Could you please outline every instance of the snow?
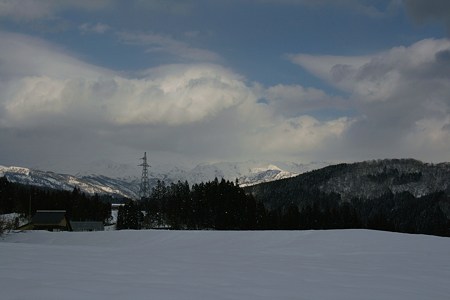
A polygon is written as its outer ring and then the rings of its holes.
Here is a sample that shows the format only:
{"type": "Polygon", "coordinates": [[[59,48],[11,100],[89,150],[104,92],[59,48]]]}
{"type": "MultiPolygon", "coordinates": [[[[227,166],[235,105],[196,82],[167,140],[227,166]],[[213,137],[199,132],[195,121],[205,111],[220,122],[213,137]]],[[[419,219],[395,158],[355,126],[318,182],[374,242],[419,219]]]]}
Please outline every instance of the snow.
{"type": "Polygon", "coordinates": [[[362,230],[231,232],[207,231],[149,231],[82,232],[78,233],[25,232],[10,234],[0,242],[0,288],[3,299],[178,299],[347,299],[448,299],[450,294],[450,261],[448,257],[450,239],[430,236],[412,235],[362,230]]]}
{"type": "Polygon", "coordinates": [[[4,176],[5,173],[9,173],[10,172],[24,175],[28,176],[30,172],[30,169],[21,167],[12,166],[8,167],[1,165],[0,166],[0,176],[4,176]]]}
{"type": "Polygon", "coordinates": [[[284,171],[277,166],[272,164],[267,165],[269,166],[263,167],[259,167],[253,168],[251,169],[251,173],[257,173],[264,172],[268,170],[284,171]]]}

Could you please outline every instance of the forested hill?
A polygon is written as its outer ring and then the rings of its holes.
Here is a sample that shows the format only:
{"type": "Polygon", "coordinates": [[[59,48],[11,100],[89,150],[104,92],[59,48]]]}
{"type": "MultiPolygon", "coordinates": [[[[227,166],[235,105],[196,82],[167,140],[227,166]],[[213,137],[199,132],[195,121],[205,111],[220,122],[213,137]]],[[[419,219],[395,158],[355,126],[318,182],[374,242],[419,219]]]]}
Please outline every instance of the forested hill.
{"type": "Polygon", "coordinates": [[[257,201],[261,201],[268,210],[282,217],[290,214],[299,215],[302,222],[306,219],[307,227],[318,228],[333,228],[344,219],[345,223],[351,219],[351,227],[379,229],[416,233],[428,233],[446,235],[450,234],[450,163],[430,164],[410,159],[392,159],[333,165],[294,177],[244,188],[246,192],[252,194],[257,201]]]}
{"type": "Polygon", "coordinates": [[[349,201],[354,198],[373,199],[389,193],[396,194],[407,192],[415,197],[419,197],[442,191],[450,196],[450,163],[430,164],[411,159],[387,159],[345,164],[333,165],[299,175],[295,177],[261,184],[246,188],[246,191],[251,193],[266,204],[273,206],[284,199],[291,201],[300,201],[304,192],[319,192],[327,194],[339,194],[341,201],[349,201]]]}

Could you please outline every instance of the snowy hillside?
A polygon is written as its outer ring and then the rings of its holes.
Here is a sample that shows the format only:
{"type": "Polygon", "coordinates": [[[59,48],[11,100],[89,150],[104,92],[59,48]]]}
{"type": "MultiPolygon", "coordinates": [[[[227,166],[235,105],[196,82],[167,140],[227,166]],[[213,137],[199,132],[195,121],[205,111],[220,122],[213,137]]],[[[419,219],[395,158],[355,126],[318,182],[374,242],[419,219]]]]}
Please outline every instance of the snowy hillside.
{"type": "Polygon", "coordinates": [[[328,194],[333,193],[339,194],[342,200],[349,201],[353,198],[373,199],[389,193],[398,194],[406,191],[414,196],[419,197],[442,191],[450,196],[450,163],[430,164],[411,159],[386,159],[344,164],[333,165],[297,176],[280,182],[271,182],[246,189],[261,198],[272,198],[272,194],[290,193],[289,201],[293,195],[300,195],[302,190],[317,190],[328,194]]]}
{"type": "Polygon", "coordinates": [[[450,163],[430,164],[411,159],[392,159],[388,160],[376,160],[344,165],[341,170],[337,171],[327,180],[319,184],[319,189],[327,193],[334,192],[340,194],[343,199],[349,199],[353,197],[374,198],[389,192],[396,194],[407,191],[416,197],[420,197],[438,191],[445,191],[450,194],[450,163]]]}
{"type": "MultiPolygon", "coordinates": [[[[0,166],[0,176],[6,176],[10,181],[25,184],[56,189],[71,190],[76,187],[87,193],[109,194],[115,196],[138,199],[141,169],[137,166],[124,165],[105,160],[94,162],[83,170],[74,175],[61,174],[19,167],[10,167],[0,166]]],[[[325,163],[297,164],[293,163],[252,161],[248,162],[232,163],[227,162],[208,164],[202,164],[190,169],[185,167],[167,166],[151,166],[148,174],[151,188],[159,179],[168,183],[180,181],[187,181],[191,184],[209,181],[222,178],[233,181],[237,178],[242,186],[251,185],[291,177],[307,171],[325,166],[325,163]]]]}
{"type": "Polygon", "coordinates": [[[450,163],[430,164],[411,159],[393,160],[386,160],[370,161],[352,164],[321,185],[320,189],[326,192],[335,192],[340,194],[346,199],[357,196],[362,197],[369,195],[373,198],[381,195],[389,191],[395,194],[407,191],[413,195],[419,197],[438,191],[445,191],[450,192],[450,163]]]}
{"type": "Polygon", "coordinates": [[[78,177],[66,174],[61,174],[18,167],[8,167],[0,166],[0,177],[5,176],[9,181],[23,184],[55,189],[62,190],[73,190],[74,187],[78,187],[83,191],[90,194],[109,194],[114,196],[127,197],[136,193],[130,185],[130,182],[119,179],[115,179],[102,176],[90,176],[78,177]]]}
{"type": "Polygon", "coordinates": [[[450,238],[360,230],[332,230],[327,231],[263,231],[259,232],[181,231],[126,231],[75,233],[28,232],[11,234],[0,241],[0,288],[3,300],[16,299],[156,299],[160,300],[171,299],[259,300],[264,299],[347,299],[394,299],[398,300],[431,299],[448,299],[450,292],[450,261],[448,257],[450,238]]]}

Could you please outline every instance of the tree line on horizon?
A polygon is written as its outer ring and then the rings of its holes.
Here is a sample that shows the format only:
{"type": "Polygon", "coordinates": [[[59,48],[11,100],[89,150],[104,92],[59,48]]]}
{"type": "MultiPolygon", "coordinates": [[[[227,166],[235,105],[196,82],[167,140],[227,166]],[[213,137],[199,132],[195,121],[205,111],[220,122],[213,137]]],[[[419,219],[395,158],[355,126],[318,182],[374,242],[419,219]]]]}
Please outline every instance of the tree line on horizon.
{"type": "Polygon", "coordinates": [[[220,182],[217,178],[213,181],[195,184],[191,188],[187,182],[179,182],[166,185],[163,181],[159,181],[152,189],[151,196],[138,202],[130,201],[120,208],[118,212],[117,229],[166,228],[177,229],[194,229],[198,230],[205,229],[228,230],[249,230],[262,229],[264,209],[251,195],[247,195],[244,190],[234,183],[223,179],[220,182]]]}
{"type": "Polygon", "coordinates": [[[279,194],[276,203],[282,203],[276,207],[268,205],[244,190],[238,183],[222,180],[216,180],[191,186],[186,182],[180,182],[167,185],[162,181],[158,181],[149,198],[138,202],[130,201],[119,209],[117,229],[140,229],[155,228],[199,230],[205,229],[224,230],[297,230],[320,229],[371,229],[389,231],[450,236],[450,223],[441,207],[446,205],[450,206],[450,198],[443,191],[417,198],[407,192],[396,194],[388,193],[375,199],[367,199],[355,198],[350,201],[341,201],[340,195],[335,193],[328,194],[315,190],[306,190],[301,193],[302,203],[295,202],[288,196],[279,194]]]}

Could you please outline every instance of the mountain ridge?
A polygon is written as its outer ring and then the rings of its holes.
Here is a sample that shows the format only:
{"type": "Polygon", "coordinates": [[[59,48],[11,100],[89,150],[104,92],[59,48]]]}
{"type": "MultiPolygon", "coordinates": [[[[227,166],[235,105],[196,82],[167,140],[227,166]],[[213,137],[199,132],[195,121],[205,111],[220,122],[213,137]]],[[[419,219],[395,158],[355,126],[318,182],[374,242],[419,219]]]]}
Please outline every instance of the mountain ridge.
{"type": "MultiPolygon", "coordinates": [[[[334,193],[339,194],[342,201],[349,201],[354,197],[367,198],[375,198],[390,192],[395,193],[408,192],[417,197],[443,190],[450,195],[450,163],[446,162],[433,164],[413,159],[379,159],[352,163],[330,164],[322,162],[307,164],[250,161],[238,163],[226,162],[206,164],[200,164],[191,169],[180,167],[175,167],[167,171],[151,167],[149,174],[150,187],[154,186],[158,180],[164,181],[168,184],[180,181],[187,181],[191,184],[210,181],[217,177],[232,181],[238,180],[240,186],[244,187],[250,192],[256,195],[264,194],[266,187],[272,188],[278,186],[285,190],[295,194],[296,186],[305,189],[315,189],[327,194],[334,193]]],[[[76,187],[89,194],[103,194],[134,199],[138,199],[139,192],[140,176],[130,174],[133,167],[123,164],[118,168],[109,162],[108,168],[116,169],[122,177],[112,177],[101,174],[101,170],[91,174],[83,173],[72,175],[13,166],[7,167],[0,165],[0,176],[6,176],[10,181],[20,183],[55,189],[70,190],[76,187]],[[130,172],[119,172],[124,169],[130,172]]],[[[139,174],[140,169],[136,166],[133,170],[139,174]]]]}
{"type": "MultiPolygon", "coordinates": [[[[36,169],[12,166],[8,167],[0,165],[0,176],[6,176],[9,181],[54,189],[70,190],[76,187],[89,194],[107,194],[117,197],[124,197],[138,200],[139,196],[140,172],[139,167],[122,164],[116,164],[110,161],[99,161],[88,170],[83,172],[77,172],[76,175],[62,174],[50,171],[43,171],[36,169]],[[101,173],[110,174],[108,176],[101,173]]],[[[319,168],[328,164],[320,162],[308,164],[303,164],[279,162],[248,161],[250,162],[232,162],[208,163],[200,164],[191,169],[177,166],[166,170],[159,166],[150,168],[148,175],[150,188],[156,185],[157,180],[164,181],[168,184],[179,181],[187,181],[191,184],[210,181],[217,177],[232,181],[238,180],[241,186],[245,186],[291,177],[312,169],[319,168]]]]}

